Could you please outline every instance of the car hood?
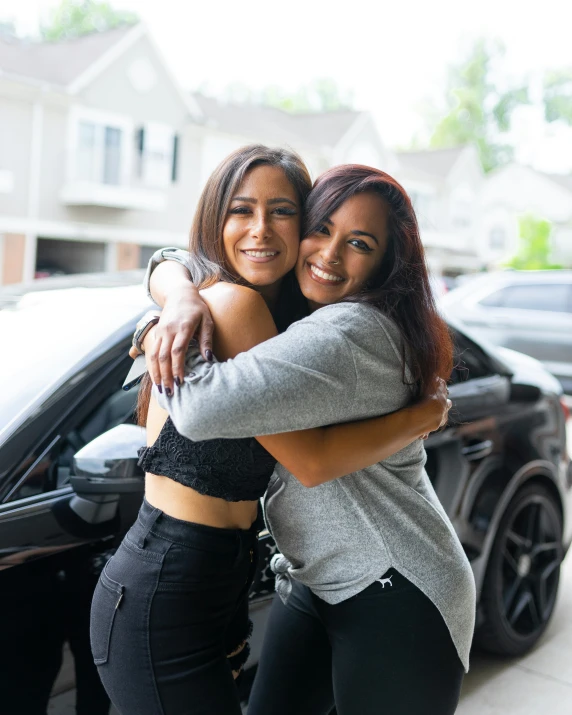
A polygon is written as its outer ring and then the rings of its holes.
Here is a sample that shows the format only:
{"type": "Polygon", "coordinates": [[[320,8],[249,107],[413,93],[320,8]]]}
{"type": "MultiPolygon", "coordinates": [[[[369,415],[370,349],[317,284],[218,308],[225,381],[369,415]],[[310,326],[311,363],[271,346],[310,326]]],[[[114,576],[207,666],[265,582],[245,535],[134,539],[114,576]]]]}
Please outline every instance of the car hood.
{"type": "Polygon", "coordinates": [[[558,380],[550,373],[546,369],[541,362],[525,354],[503,347],[496,347],[494,350],[502,361],[512,370],[513,374],[512,382],[516,384],[532,384],[539,387],[545,391],[552,392],[556,394],[562,394],[562,387],[558,380]]]}

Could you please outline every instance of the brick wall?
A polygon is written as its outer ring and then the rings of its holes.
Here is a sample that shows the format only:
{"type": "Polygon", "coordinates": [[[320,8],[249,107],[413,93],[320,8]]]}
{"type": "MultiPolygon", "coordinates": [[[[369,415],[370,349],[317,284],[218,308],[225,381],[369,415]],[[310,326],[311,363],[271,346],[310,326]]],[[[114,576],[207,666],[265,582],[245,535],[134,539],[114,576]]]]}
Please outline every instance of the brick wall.
{"type": "Polygon", "coordinates": [[[2,250],[2,259],[0,263],[2,270],[0,277],[0,284],[3,285],[18,283],[24,280],[24,265],[26,237],[22,234],[4,234],[3,240],[0,244],[0,250],[2,250]]]}
{"type": "Polygon", "coordinates": [[[140,252],[140,246],[135,244],[125,243],[117,243],[117,252],[116,269],[119,271],[137,269],[139,268],[140,252]]]}

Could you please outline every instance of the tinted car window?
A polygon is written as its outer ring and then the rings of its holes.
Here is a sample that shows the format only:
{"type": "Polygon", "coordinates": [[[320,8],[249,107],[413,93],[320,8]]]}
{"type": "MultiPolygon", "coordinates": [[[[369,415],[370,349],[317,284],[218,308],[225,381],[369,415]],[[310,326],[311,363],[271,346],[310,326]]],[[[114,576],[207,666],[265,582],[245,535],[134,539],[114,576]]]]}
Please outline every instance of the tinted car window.
{"type": "Polygon", "coordinates": [[[453,339],[454,347],[453,370],[451,376],[451,384],[455,384],[469,380],[487,377],[493,373],[485,354],[475,343],[466,336],[456,330],[452,330],[451,333],[453,339]]]}
{"type": "Polygon", "coordinates": [[[571,286],[567,284],[521,284],[507,287],[490,295],[480,301],[481,305],[492,307],[558,312],[572,312],[571,291],[571,286]]]}
{"type": "Polygon", "coordinates": [[[505,289],[495,291],[495,292],[486,297],[479,301],[480,305],[491,307],[501,307],[504,301],[504,297],[505,289]]]}

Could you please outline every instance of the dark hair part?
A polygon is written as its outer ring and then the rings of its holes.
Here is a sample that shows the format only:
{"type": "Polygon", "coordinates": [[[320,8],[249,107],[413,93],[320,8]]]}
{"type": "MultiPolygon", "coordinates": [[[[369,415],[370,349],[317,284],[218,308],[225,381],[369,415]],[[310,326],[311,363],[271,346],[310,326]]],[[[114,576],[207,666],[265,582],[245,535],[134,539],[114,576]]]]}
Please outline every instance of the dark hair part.
{"type": "Polygon", "coordinates": [[[378,195],[389,204],[387,249],[379,269],[360,293],[345,299],[373,305],[394,321],[400,329],[404,340],[404,368],[403,379],[405,383],[405,358],[419,395],[424,394],[437,376],[448,380],[452,369],[452,342],[447,325],[437,310],[427,271],[424,251],[414,210],[410,198],[400,184],[385,172],[366,166],[350,164],[335,167],[322,174],[317,180],[307,202],[307,210],[303,236],[309,236],[347,200],[359,193],[370,192],[378,195]]]}
{"type": "MultiPolygon", "coordinates": [[[[232,272],[225,253],[223,239],[223,230],[232,199],[248,172],[257,167],[265,165],[280,168],[295,191],[302,211],[312,187],[310,175],[303,161],[295,152],[280,148],[270,148],[260,144],[253,144],[235,150],[222,161],[209,177],[198,201],[190,233],[188,266],[192,282],[199,288],[205,288],[219,281],[223,281],[247,285],[246,281],[232,272]]],[[[299,315],[290,314],[289,297],[292,292],[292,299],[299,311],[300,301],[290,275],[287,282],[288,290],[283,299],[279,299],[275,317],[278,328],[282,330],[299,315]]],[[[139,425],[145,425],[152,385],[150,377],[147,372],[140,386],[137,407],[137,420],[139,425]]]]}

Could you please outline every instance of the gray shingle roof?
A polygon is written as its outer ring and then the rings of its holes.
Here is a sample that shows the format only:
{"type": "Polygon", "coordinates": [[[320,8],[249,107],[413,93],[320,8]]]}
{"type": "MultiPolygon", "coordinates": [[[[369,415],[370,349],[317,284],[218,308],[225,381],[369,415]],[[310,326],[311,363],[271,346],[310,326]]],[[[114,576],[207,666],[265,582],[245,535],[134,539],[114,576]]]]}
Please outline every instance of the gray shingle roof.
{"type": "Polygon", "coordinates": [[[0,70],[9,74],[42,81],[62,87],[69,85],[106,52],[132,30],[133,25],[126,25],[109,31],[93,33],[76,39],[57,42],[35,42],[0,38],[0,70]]]}
{"type": "Polygon", "coordinates": [[[544,174],[549,178],[556,183],[570,191],[572,191],[572,174],[544,174]]]}
{"type": "Polygon", "coordinates": [[[236,135],[259,136],[263,141],[297,145],[326,146],[335,146],[362,113],[358,111],[343,110],[331,112],[308,114],[295,114],[271,107],[255,105],[226,103],[194,92],[193,97],[201,108],[207,125],[219,131],[236,135]]]}
{"type": "Polygon", "coordinates": [[[453,167],[460,155],[466,149],[466,145],[452,148],[409,152],[399,152],[397,155],[400,165],[405,169],[421,172],[424,174],[434,176],[444,179],[453,167]]]}

